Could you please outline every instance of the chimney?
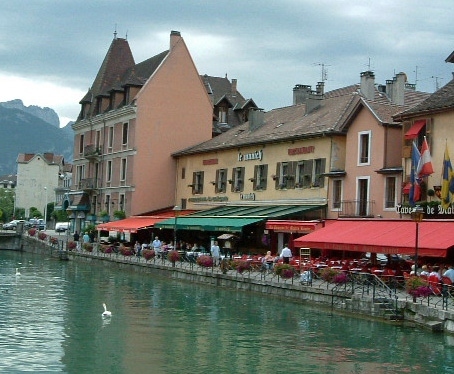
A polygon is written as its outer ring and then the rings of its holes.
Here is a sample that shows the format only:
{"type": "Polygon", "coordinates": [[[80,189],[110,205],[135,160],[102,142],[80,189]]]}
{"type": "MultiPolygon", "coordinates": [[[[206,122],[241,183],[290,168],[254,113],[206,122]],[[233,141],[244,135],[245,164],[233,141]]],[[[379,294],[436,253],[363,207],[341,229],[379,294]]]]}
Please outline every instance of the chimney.
{"type": "Polygon", "coordinates": [[[311,86],[309,85],[305,85],[297,84],[293,89],[293,105],[296,105],[305,103],[311,92],[311,86]]]}
{"type": "Polygon", "coordinates": [[[170,36],[170,48],[168,49],[172,50],[172,49],[178,42],[181,38],[181,35],[179,31],[171,31],[170,36]]]}
{"type": "Polygon", "coordinates": [[[360,82],[360,92],[365,98],[369,100],[373,100],[375,95],[375,77],[373,72],[371,71],[365,71],[360,74],[361,81],[360,82]]]}
{"type": "Polygon", "coordinates": [[[237,79],[232,79],[231,84],[231,92],[232,94],[236,94],[237,92],[237,79]]]}
{"type": "Polygon", "coordinates": [[[396,75],[396,77],[392,80],[394,81],[393,88],[393,98],[392,100],[394,104],[400,105],[404,105],[404,99],[405,85],[407,81],[407,77],[405,73],[401,72],[396,75]]]}
{"type": "Polygon", "coordinates": [[[306,108],[305,115],[309,114],[313,111],[321,106],[323,102],[323,95],[318,95],[316,92],[312,91],[309,95],[306,101],[306,108]]]}
{"type": "Polygon", "coordinates": [[[262,109],[258,108],[251,108],[249,111],[248,117],[249,125],[249,130],[252,131],[256,130],[264,124],[264,112],[262,109]]]}
{"type": "Polygon", "coordinates": [[[324,95],[324,82],[317,82],[316,89],[316,94],[319,95],[324,95]]]}

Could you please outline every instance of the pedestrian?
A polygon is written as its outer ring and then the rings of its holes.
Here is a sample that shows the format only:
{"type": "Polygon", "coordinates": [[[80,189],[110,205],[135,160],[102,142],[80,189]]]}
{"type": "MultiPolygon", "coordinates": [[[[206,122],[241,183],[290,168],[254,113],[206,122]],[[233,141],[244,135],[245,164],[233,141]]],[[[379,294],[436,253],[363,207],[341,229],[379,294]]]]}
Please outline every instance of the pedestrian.
{"type": "Polygon", "coordinates": [[[88,233],[89,232],[85,232],[82,239],[84,244],[87,243],[91,242],[90,241],[90,237],[88,233]]]}
{"type": "Polygon", "coordinates": [[[137,240],[134,247],[134,250],[137,257],[140,257],[141,253],[141,248],[142,248],[140,243],[137,240]]]}
{"type": "Polygon", "coordinates": [[[80,236],[77,230],[76,230],[73,235],[73,239],[76,244],[76,250],[80,250],[80,236]]]}
{"type": "Polygon", "coordinates": [[[219,265],[220,261],[220,249],[217,241],[214,241],[214,242],[211,248],[211,255],[213,258],[213,266],[215,266],[219,265]]]}
{"type": "Polygon", "coordinates": [[[161,252],[162,242],[160,241],[158,236],[155,236],[155,238],[152,243],[152,247],[155,251],[156,256],[160,256],[161,254],[161,252]]]}
{"type": "Polygon", "coordinates": [[[289,264],[290,258],[292,257],[292,253],[290,249],[288,248],[287,244],[284,244],[284,248],[282,249],[280,257],[283,259],[283,263],[285,264],[289,264]]]}

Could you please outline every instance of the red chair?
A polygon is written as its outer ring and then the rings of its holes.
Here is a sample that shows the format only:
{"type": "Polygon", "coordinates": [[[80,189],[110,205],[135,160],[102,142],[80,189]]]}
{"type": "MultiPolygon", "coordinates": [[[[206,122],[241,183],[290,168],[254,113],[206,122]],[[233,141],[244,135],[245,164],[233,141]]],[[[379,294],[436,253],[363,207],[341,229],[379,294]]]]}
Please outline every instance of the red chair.
{"type": "Polygon", "coordinates": [[[439,295],[441,294],[441,290],[440,279],[435,275],[431,275],[428,279],[429,285],[435,295],[439,295]]]}

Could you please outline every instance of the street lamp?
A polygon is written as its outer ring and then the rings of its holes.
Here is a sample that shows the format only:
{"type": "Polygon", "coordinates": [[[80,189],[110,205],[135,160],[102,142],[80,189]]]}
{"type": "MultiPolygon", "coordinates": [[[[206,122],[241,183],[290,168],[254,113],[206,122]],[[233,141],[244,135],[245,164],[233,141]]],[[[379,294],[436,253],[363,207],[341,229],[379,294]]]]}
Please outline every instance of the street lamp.
{"type": "Polygon", "coordinates": [[[418,265],[418,261],[419,239],[419,223],[423,220],[424,214],[424,210],[421,206],[417,205],[411,211],[411,215],[413,220],[416,224],[415,245],[415,256],[414,273],[415,277],[417,275],[418,265]]]}
{"type": "Polygon", "coordinates": [[[174,224],[174,248],[176,251],[177,247],[177,221],[179,213],[181,210],[181,209],[177,204],[173,209],[175,215],[174,224]]]}
{"type": "Polygon", "coordinates": [[[44,187],[45,193],[45,198],[44,215],[44,224],[45,230],[47,227],[47,206],[48,202],[47,187],[44,187]]]}

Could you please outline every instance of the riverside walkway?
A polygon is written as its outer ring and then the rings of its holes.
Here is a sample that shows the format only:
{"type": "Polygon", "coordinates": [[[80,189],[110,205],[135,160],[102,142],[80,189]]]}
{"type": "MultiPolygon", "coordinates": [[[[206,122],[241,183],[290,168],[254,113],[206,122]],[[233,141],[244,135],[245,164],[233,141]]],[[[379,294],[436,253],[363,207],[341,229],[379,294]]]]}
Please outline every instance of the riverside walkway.
{"type": "Polygon", "coordinates": [[[297,272],[294,277],[287,279],[280,277],[272,271],[253,267],[240,273],[235,269],[224,270],[219,267],[203,267],[197,264],[194,259],[181,256],[180,260],[173,263],[164,256],[160,258],[155,257],[149,260],[133,255],[125,255],[120,252],[105,253],[101,251],[101,245],[95,242],[91,251],[80,249],[67,250],[69,240],[66,235],[29,236],[26,232],[23,237],[25,241],[24,250],[38,246],[53,257],[74,260],[97,260],[135,267],[143,271],[157,272],[161,275],[179,279],[265,293],[275,296],[310,302],[350,313],[360,314],[393,321],[413,321],[434,330],[454,332],[454,292],[451,286],[445,286],[441,295],[414,298],[405,291],[405,282],[403,277],[395,277],[385,282],[378,276],[370,273],[348,272],[345,283],[337,284],[325,281],[315,272],[311,272],[312,278],[303,280],[297,272]]]}

